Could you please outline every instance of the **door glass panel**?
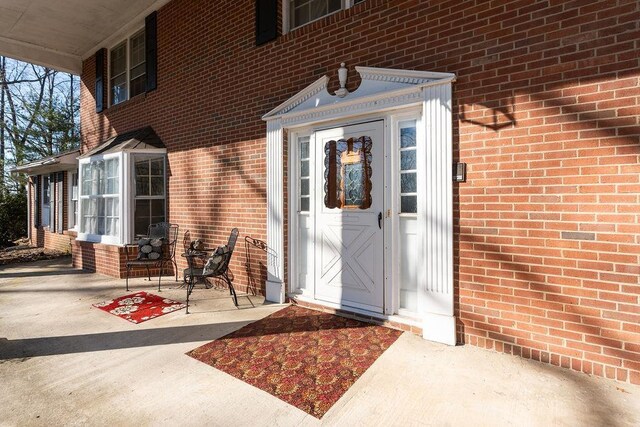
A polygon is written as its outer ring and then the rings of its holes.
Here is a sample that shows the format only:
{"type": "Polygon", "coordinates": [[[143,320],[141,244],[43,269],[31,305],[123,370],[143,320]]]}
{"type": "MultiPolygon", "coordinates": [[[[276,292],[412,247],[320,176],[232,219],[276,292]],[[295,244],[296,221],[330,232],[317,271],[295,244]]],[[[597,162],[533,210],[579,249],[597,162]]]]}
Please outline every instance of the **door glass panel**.
{"type": "Polygon", "coordinates": [[[308,197],[302,197],[300,201],[300,210],[303,212],[308,212],[310,208],[310,198],[308,197]]]}
{"type": "Polygon", "coordinates": [[[343,184],[344,182],[345,205],[350,206],[348,205],[361,206],[364,202],[364,186],[363,167],[362,163],[356,163],[352,164],[346,164],[344,167],[344,175],[343,184]]]}
{"type": "Polygon", "coordinates": [[[415,172],[411,172],[407,173],[401,173],[401,193],[415,193],[417,190],[417,181],[415,172]]]}
{"type": "Polygon", "coordinates": [[[400,155],[400,213],[407,214],[417,214],[417,174],[416,170],[417,166],[416,127],[416,120],[407,120],[399,123],[400,155]]]}
{"type": "Polygon", "coordinates": [[[405,195],[401,196],[401,212],[404,213],[416,213],[417,211],[417,196],[403,196],[405,195]]]}
{"type": "Polygon", "coordinates": [[[400,148],[416,147],[416,134],[415,121],[410,121],[413,122],[411,127],[405,127],[400,129],[400,148]]]}
{"type": "Polygon", "coordinates": [[[407,151],[402,151],[401,154],[401,169],[404,170],[415,170],[416,168],[416,151],[414,150],[409,150],[407,151]]]}
{"type": "Polygon", "coordinates": [[[309,187],[309,180],[308,178],[306,179],[301,179],[301,196],[308,196],[310,188],[309,187]]]}
{"type": "Polygon", "coordinates": [[[366,135],[358,138],[341,139],[337,141],[328,141],[324,148],[325,157],[324,162],[324,177],[325,207],[332,209],[336,208],[343,209],[367,209],[372,205],[371,190],[372,186],[371,179],[373,171],[371,166],[372,160],[372,139],[366,135]]]}
{"type": "Polygon", "coordinates": [[[302,136],[298,139],[299,143],[299,154],[300,152],[299,167],[300,176],[299,183],[299,212],[308,212],[310,208],[310,159],[309,144],[310,136],[302,136]]]}

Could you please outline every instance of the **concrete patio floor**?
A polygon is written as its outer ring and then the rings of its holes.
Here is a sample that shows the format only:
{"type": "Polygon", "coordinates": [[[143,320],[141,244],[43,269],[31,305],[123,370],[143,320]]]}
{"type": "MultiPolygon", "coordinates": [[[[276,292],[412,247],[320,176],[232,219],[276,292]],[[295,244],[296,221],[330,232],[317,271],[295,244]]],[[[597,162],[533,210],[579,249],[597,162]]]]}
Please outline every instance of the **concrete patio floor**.
{"type": "MultiPolygon", "coordinates": [[[[71,269],[68,258],[2,267],[0,273],[0,425],[126,425],[295,426],[335,425],[358,426],[389,425],[407,426],[432,425],[508,425],[609,426],[640,425],[640,388],[468,346],[452,347],[431,343],[408,333],[402,335],[320,420],[235,378],[186,356],[186,352],[276,311],[283,306],[264,304],[262,297],[240,297],[240,309],[235,308],[226,291],[195,289],[191,315],[182,310],[136,325],[92,307],[94,303],[124,295],[124,281],[71,269]]],[[[162,296],[183,301],[186,293],[171,279],[163,280],[162,296]]],[[[157,280],[134,279],[131,289],[157,293],[157,280]]]]}

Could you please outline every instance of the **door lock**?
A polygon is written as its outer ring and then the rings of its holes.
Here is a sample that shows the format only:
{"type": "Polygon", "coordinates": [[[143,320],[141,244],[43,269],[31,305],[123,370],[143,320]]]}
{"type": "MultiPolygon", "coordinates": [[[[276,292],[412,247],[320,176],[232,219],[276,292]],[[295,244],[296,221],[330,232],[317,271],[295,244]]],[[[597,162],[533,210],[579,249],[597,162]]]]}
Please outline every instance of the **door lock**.
{"type": "Polygon", "coordinates": [[[382,222],[383,216],[382,212],[379,212],[378,217],[378,223],[380,230],[382,227],[382,222]]]}

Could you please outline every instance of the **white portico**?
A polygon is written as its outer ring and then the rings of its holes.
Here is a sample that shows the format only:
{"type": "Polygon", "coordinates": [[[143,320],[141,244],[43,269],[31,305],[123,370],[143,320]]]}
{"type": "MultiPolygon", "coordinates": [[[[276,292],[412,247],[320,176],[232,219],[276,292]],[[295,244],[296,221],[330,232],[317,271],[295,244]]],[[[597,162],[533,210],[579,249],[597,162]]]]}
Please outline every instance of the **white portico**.
{"type": "Polygon", "coordinates": [[[343,66],[339,71],[341,87],[333,96],[327,92],[328,77],[324,76],[264,116],[267,126],[267,237],[269,249],[267,299],[282,302],[288,293],[300,300],[421,326],[426,339],[455,345],[453,270],[452,133],[451,88],[455,74],[357,67],[363,83],[351,94],[345,88],[347,70],[343,66]],[[288,173],[288,189],[282,184],[285,167],[288,173]],[[284,240],[285,218],[288,218],[288,242],[284,240]],[[288,146],[284,145],[284,130],[288,132],[288,146]],[[288,164],[284,165],[284,148],[287,152],[288,164]],[[286,261],[289,277],[284,277],[286,261]],[[288,212],[284,210],[286,196],[288,212]]]}

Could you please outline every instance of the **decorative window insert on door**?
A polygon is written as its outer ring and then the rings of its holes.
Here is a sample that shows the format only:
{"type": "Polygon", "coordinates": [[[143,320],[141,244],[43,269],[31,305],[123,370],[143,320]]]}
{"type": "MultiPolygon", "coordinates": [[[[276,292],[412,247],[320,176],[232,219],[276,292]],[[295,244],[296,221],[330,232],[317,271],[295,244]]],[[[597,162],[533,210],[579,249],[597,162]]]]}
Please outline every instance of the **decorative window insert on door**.
{"type": "Polygon", "coordinates": [[[371,205],[371,196],[372,156],[371,152],[372,142],[370,137],[364,136],[355,139],[350,137],[348,140],[328,141],[324,148],[325,157],[324,162],[325,193],[324,202],[326,207],[332,209],[336,208],[343,209],[368,209],[371,205]]]}

